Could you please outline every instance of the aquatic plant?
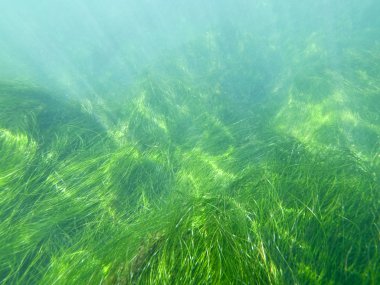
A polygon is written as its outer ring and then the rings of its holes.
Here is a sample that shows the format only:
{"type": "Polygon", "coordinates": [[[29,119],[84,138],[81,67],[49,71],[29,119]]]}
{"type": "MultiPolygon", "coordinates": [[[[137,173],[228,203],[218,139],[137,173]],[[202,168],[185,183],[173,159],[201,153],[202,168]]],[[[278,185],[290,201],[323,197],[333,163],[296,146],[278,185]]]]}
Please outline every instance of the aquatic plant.
{"type": "Polygon", "coordinates": [[[253,58],[248,57],[259,45],[250,35],[239,34],[241,49],[229,48],[228,58],[223,50],[230,36],[216,33],[184,47],[168,60],[163,57],[159,68],[152,67],[117,97],[99,104],[63,96],[42,88],[14,82],[0,84],[0,190],[0,284],[309,284],[375,284],[379,282],[380,164],[378,79],[379,65],[367,67],[378,58],[378,50],[349,50],[342,56],[350,70],[339,70],[328,64],[330,57],[317,34],[294,45],[278,40],[284,48],[292,51],[283,70],[279,63],[270,72],[274,51],[259,50],[253,58]],[[191,63],[200,54],[206,54],[207,60],[191,63]],[[310,64],[298,65],[300,58],[310,64]]]}

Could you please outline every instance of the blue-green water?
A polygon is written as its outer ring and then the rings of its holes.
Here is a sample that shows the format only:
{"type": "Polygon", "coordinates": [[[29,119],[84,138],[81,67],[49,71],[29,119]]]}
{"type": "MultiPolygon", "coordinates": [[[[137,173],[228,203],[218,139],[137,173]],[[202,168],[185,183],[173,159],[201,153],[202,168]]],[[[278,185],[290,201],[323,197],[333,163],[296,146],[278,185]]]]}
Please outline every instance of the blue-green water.
{"type": "Polygon", "coordinates": [[[33,1],[0,2],[0,284],[380,284],[380,278],[380,6],[375,0],[323,1],[228,0],[196,1],[33,1]]]}

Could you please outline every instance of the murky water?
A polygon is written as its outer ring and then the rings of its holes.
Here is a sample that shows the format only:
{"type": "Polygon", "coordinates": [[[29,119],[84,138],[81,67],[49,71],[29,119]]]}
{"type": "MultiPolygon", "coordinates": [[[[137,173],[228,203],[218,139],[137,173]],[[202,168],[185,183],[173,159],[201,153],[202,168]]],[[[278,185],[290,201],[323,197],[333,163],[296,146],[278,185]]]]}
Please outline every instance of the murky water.
{"type": "Polygon", "coordinates": [[[20,1],[0,4],[0,250],[0,284],[376,284],[380,282],[380,19],[380,4],[375,1],[276,1],[272,0],[204,1],[80,1],[20,1]]]}

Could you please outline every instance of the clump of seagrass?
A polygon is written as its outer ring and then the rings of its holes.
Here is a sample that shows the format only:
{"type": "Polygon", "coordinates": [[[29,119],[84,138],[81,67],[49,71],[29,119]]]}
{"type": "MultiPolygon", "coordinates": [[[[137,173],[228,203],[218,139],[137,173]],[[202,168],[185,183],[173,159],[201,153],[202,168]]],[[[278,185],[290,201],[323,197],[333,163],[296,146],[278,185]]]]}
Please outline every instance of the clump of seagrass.
{"type": "Polygon", "coordinates": [[[270,259],[260,235],[257,223],[252,212],[248,212],[245,205],[230,197],[219,196],[203,196],[199,197],[183,196],[171,204],[164,214],[156,214],[151,217],[151,223],[156,223],[156,232],[144,241],[131,261],[125,273],[128,277],[129,282],[136,284],[199,284],[203,282],[215,284],[220,283],[246,283],[256,279],[261,284],[280,281],[280,275],[276,266],[270,259]]]}

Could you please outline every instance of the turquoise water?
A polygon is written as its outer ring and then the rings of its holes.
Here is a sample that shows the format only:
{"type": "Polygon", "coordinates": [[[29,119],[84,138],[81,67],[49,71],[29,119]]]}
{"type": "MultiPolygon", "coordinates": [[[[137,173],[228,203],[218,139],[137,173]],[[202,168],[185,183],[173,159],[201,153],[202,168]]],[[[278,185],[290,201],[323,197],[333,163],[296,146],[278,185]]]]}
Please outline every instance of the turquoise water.
{"type": "Polygon", "coordinates": [[[277,1],[273,0],[203,1],[80,1],[20,1],[0,4],[0,232],[0,284],[380,284],[380,30],[380,4],[375,1],[277,1]]]}

